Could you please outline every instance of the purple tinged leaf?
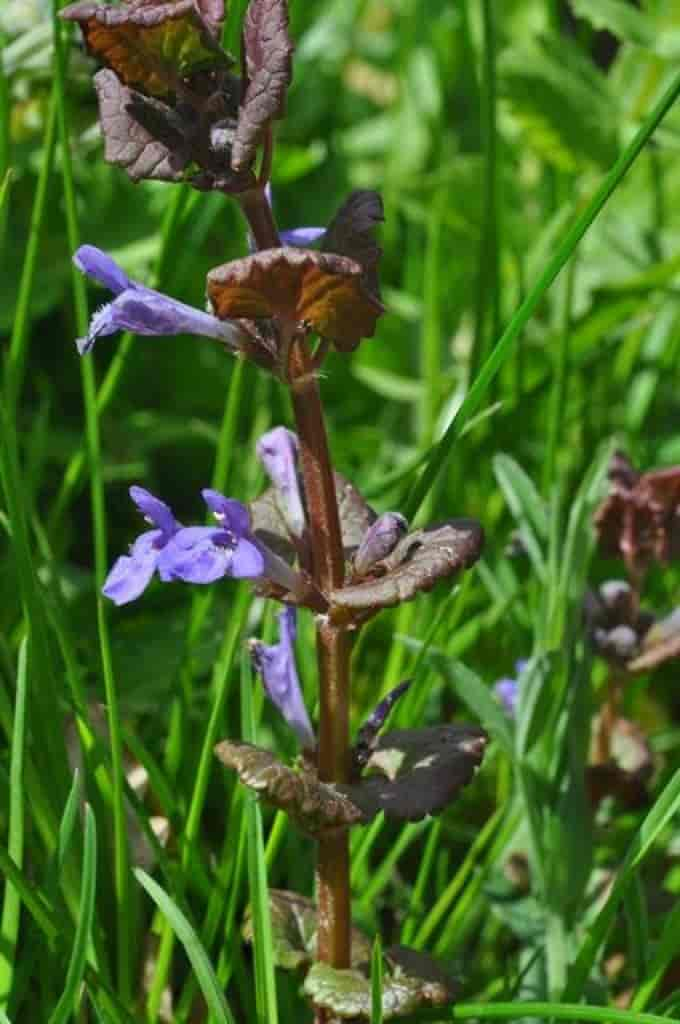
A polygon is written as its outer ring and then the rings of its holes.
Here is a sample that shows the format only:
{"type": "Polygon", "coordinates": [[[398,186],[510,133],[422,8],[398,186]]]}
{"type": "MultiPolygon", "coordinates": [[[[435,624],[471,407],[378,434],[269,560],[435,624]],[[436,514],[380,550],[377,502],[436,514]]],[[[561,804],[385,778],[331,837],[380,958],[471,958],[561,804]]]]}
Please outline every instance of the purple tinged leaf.
{"type": "Polygon", "coordinates": [[[368,293],[376,299],[380,300],[380,291],[378,277],[378,268],[382,251],[376,242],[375,233],[377,226],[385,220],[382,199],[379,193],[369,190],[355,190],[344,202],[327,228],[322,247],[324,251],[336,253],[348,257],[361,265],[364,271],[362,279],[368,293]]]}
{"type": "Polygon", "coordinates": [[[236,771],[241,782],[262,796],[270,804],[285,811],[304,832],[316,837],[349,827],[362,821],[362,813],[339,788],[319,781],[315,774],[308,770],[294,771],[269,752],[253,745],[244,742],[225,740],[215,747],[215,754],[225,766],[236,771]]]}
{"type": "Polygon", "coordinates": [[[356,784],[338,787],[363,811],[367,822],[382,810],[386,816],[398,820],[417,821],[428,815],[440,813],[472,779],[483,758],[486,745],[486,734],[476,726],[458,725],[441,725],[430,728],[392,731],[380,737],[367,762],[367,769],[376,773],[363,778],[356,784]]]}
{"type": "Polygon", "coordinates": [[[147,97],[123,85],[113,71],[102,68],[93,79],[98,98],[101,128],[104,139],[106,161],[123,168],[133,182],[145,179],[177,182],[183,179],[185,169],[191,158],[191,153],[182,119],[171,107],[159,100],[147,97]]]}
{"type": "Polygon", "coordinates": [[[250,642],[250,650],[254,665],[261,675],[266,693],[295,733],[303,749],[315,750],[316,738],[305,706],[295,661],[294,644],[296,633],[296,609],[288,605],[278,614],[279,628],[279,642],[270,646],[254,640],[250,642]]]}
{"type": "MultiPolygon", "coordinates": [[[[385,951],[381,988],[381,1019],[385,1021],[412,1015],[427,1007],[440,1007],[453,1001],[456,990],[452,977],[431,956],[400,946],[392,946],[385,951]]],[[[368,961],[347,969],[336,969],[323,962],[313,963],[305,978],[303,990],[310,1000],[335,1020],[369,1020],[372,1016],[374,997],[370,965],[368,961]]]]}
{"type": "MultiPolygon", "coordinates": [[[[269,888],[268,893],[272,927],[273,948],[272,952],[275,965],[286,970],[295,970],[300,967],[305,967],[312,963],[316,954],[318,927],[318,911],[313,901],[296,892],[269,888]]],[[[351,928],[351,962],[355,965],[369,962],[371,954],[371,944],[365,934],[356,927],[351,928]]],[[[244,940],[251,945],[254,941],[254,932],[252,909],[247,907],[242,932],[244,940]]]]}
{"type": "Polygon", "coordinates": [[[111,257],[92,246],[81,246],[73,257],[77,267],[100,283],[115,290],[117,298],[99,309],[92,318],[87,336],[76,341],[80,355],[90,352],[98,337],[112,334],[122,330],[129,330],[142,335],[170,335],[188,333],[215,338],[232,350],[237,350],[243,337],[239,326],[229,321],[222,320],[129,279],[111,257]]]}
{"type": "Polygon", "coordinates": [[[398,513],[388,512],[379,516],[366,533],[354,557],[354,571],[360,576],[366,575],[373,566],[388,556],[394,549],[401,538],[408,532],[408,521],[398,513]]]}
{"type": "Polygon", "coordinates": [[[208,67],[212,69],[228,66],[230,59],[224,52],[201,16],[194,0],[170,0],[166,2],[150,2],[146,0],[132,0],[120,5],[84,1],[67,6],[60,11],[60,17],[79,22],[88,50],[98,59],[112,68],[124,84],[141,87],[149,95],[166,97],[177,92],[181,81],[201,69],[208,67]]]}
{"type": "Polygon", "coordinates": [[[243,170],[250,164],[270,122],[284,114],[286,92],[292,77],[292,53],[294,48],[288,32],[288,8],[285,0],[250,0],[244,24],[243,37],[247,81],[232,151],[232,166],[235,171],[243,170]]]}
{"type": "Polygon", "coordinates": [[[225,4],[224,0],[195,0],[196,6],[203,19],[208,26],[212,34],[219,40],[225,16],[225,4]]]}
{"type": "Polygon", "coordinates": [[[301,537],[305,531],[306,521],[297,469],[298,451],[298,439],[294,433],[283,427],[277,427],[262,435],[256,445],[257,455],[276,489],[281,500],[278,504],[284,514],[286,525],[293,536],[301,537]]]}
{"type": "Polygon", "coordinates": [[[378,578],[346,586],[330,593],[331,606],[354,613],[374,613],[381,608],[388,607],[413,599],[418,593],[431,590],[438,581],[455,575],[462,570],[471,567],[481,555],[483,543],[483,529],[477,521],[469,519],[459,519],[417,530],[402,538],[391,553],[372,568],[383,573],[378,578]]]}

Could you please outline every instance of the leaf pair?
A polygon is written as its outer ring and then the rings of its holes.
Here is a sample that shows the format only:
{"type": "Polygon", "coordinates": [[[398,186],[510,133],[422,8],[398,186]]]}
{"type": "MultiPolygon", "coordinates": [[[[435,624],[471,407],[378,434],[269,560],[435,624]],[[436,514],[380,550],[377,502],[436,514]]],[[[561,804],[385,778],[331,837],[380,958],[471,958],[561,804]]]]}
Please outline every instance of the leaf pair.
{"type": "MultiPolygon", "coordinates": [[[[216,268],[209,273],[207,283],[208,296],[218,317],[256,320],[273,319],[295,325],[299,334],[312,331],[329,340],[342,352],[352,351],[363,338],[373,336],[378,318],[384,310],[379,294],[378,267],[381,251],[375,239],[375,228],[384,218],[381,198],[377,192],[359,190],[352,193],[335,215],[323,237],[321,251],[288,247],[265,250],[216,268]]],[[[234,144],[234,153],[238,141],[240,124],[234,144]]],[[[279,366],[284,375],[288,368],[279,366]]]]}
{"type": "Polygon", "coordinates": [[[123,167],[134,182],[144,178],[169,181],[189,180],[196,188],[238,192],[255,184],[251,164],[272,119],[282,116],[286,91],[292,75],[291,58],[293,47],[288,32],[288,14],[286,0],[251,0],[246,16],[243,37],[244,78],[242,82],[228,72],[234,61],[218,44],[225,8],[222,0],[171,0],[165,4],[136,0],[115,6],[84,1],[65,7],[61,17],[79,22],[89,52],[108,67],[95,77],[107,161],[123,167]]]}
{"type": "MultiPolygon", "coordinates": [[[[270,890],[269,894],[273,941],[273,955],[276,966],[288,970],[304,969],[308,971],[304,986],[305,993],[319,1006],[342,1018],[370,1017],[371,1008],[370,966],[371,944],[365,935],[356,927],[351,928],[351,969],[335,970],[324,964],[314,963],[318,928],[318,912],[312,901],[294,892],[282,890],[270,890]]],[[[454,995],[454,981],[436,960],[426,955],[401,946],[394,946],[385,950],[382,995],[383,1020],[427,1006],[441,1006],[451,1002],[454,995]]],[[[243,929],[244,940],[252,944],[254,937],[252,915],[249,907],[243,929]]]]}
{"type": "Polygon", "coordinates": [[[286,811],[303,831],[316,836],[358,824],[366,824],[382,811],[387,817],[401,821],[417,821],[426,816],[440,813],[472,779],[483,757],[486,744],[486,735],[477,727],[461,725],[443,725],[430,728],[394,731],[380,738],[368,756],[365,767],[368,774],[355,783],[347,785],[322,783],[306,765],[299,772],[289,768],[267,751],[245,743],[227,740],[218,745],[215,752],[224,765],[237,771],[242,783],[255,791],[271,804],[286,811]]]}

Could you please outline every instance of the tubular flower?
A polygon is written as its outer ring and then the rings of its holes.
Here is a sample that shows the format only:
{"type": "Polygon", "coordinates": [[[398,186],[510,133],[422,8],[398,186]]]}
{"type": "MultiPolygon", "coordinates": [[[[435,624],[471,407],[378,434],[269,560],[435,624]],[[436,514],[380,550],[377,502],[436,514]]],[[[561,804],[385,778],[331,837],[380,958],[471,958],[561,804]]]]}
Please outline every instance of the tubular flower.
{"type": "Polygon", "coordinates": [[[78,351],[82,356],[92,349],[98,337],[113,334],[121,330],[129,330],[142,335],[170,335],[188,333],[215,338],[232,350],[237,351],[244,336],[239,326],[232,321],[222,320],[130,279],[112,258],[94,246],[84,244],[74,254],[74,264],[85,274],[115,294],[114,300],[100,308],[91,319],[87,336],[76,340],[78,351]]]}
{"type": "Polygon", "coordinates": [[[301,537],[305,528],[305,514],[297,470],[297,462],[299,446],[297,436],[285,427],[276,427],[261,436],[256,445],[256,453],[282,500],[282,507],[288,527],[294,536],[301,537]]]}
{"type": "Polygon", "coordinates": [[[108,575],[103,587],[103,593],[117,605],[123,605],[137,598],[146,588],[157,570],[162,579],[167,578],[160,564],[161,557],[167,546],[182,526],[175,518],[169,506],[146,490],[138,486],[132,486],[129,492],[133,501],[144,517],[155,528],[141,534],[130,548],[130,553],[117,559],[108,575]]]}
{"type": "Polygon", "coordinates": [[[254,640],[250,642],[250,651],[256,670],[261,674],[265,690],[269,698],[276,706],[296,735],[303,748],[313,750],[316,745],[315,735],[305,706],[295,662],[294,645],[296,634],[296,608],[287,605],[278,615],[279,625],[279,642],[269,646],[254,640]]]}
{"type": "Polygon", "coordinates": [[[265,557],[250,531],[250,518],[247,508],[238,501],[224,497],[216,491],[205,489],[202,493],[206,503],[218,520],[218,526],[197,526],[184,528],[176,532],[164,552],[163,567],[168,579],[180,579],[190,583],[208,584],[226,576],[237,578],[256,578],[264,575],[266,563],[265,557]]]}

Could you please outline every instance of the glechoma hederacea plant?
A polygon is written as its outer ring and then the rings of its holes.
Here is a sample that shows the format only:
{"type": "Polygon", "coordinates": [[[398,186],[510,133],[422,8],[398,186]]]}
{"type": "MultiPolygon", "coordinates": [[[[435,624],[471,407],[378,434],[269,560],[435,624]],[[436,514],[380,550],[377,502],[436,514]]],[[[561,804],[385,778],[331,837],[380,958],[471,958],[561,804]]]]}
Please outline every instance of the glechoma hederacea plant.
{"type": "MultiPolygon", "coordinates": [[[[274,218],[269,187],[274,121],[283,116],[293,54],[286,0],[251,0],[243,23],[241,75],[219,41],[224,12],[222,0],[175,0],[160,4],[136,0],[114,7],[87,1],[66,7],[62,16],[80,23],[88,50],[106,66],[95,75],[106,159],[122,167],[133,180],[157,179],[230,194],[245,213],[252,253],[211,270],[206,277],[210,312],[199,311],[132,280],[107,256],[89,244],[74,254],[77,266],[115,296],[93,316],[87,337],[77,343],[85,355],[99,337],[122,329],[161,335],[188,332],[218,340],[228,352],[251,360],[274,375],[291,394],[296,433],[279,426],[260,439],[257,453],[272,483],[250,506],[207,489],[202,492],[216,525],[184,526],[165,503],[137,485],[130,496],[150,525],[111,569],[103,592],[119,605],[138,598],[153,578],[207,585],[225,576],[250,578],[258,593],[282,603],[279,640],[271,646],[251,641],[251,655],[269,696],[296,735],[302,754],[291,768],[270,752],[228,739],[217,747],[218,758],[264,799],[283,810],[318,844],[316,908],[296,893],[272,892],[272,909],[301,935],[299,948],[281,955],[281,966],[308,966],[305,985],[319,1021],[370,1013],[370,989],[364,968],[370,946],[351,926],[348,832],[379,814],[411,822],[442,811],[471,779],[483,756],[486,737],[477,727],[447,724],[380,734],[389,710],[406,688],[404,683],[381,702],[352,745],[349,728],[351,647],[360,627],[384,608],[405,602],[473,565],[482,551],[483,531],[476,521],[454,519],[411,531],[398,512],[378,516],[350,482],[333,470],[319,389],[319,370],[330,345],[347,353],[372,336],[383,310],[378,281],[380,254],[374,231],[383,218],[381,196],[368,190],[352,193],[325,229],[305,228],[279,234],[274,218]],[[296,615],[301,607],[315,615],[320,719],[315,729],[304,705],[295,664],[296,615]]],[[[383,987],[386,1015],[451,1000],[450,981],[432,960],[410,949],[388,949],[383,987]]]]}

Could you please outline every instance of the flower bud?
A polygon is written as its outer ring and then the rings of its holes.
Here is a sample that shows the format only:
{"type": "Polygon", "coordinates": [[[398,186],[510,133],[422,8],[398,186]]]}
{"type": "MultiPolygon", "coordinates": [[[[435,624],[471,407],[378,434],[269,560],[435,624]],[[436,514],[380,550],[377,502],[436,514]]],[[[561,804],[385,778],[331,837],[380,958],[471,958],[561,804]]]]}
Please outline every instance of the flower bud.
{"type": "Polygon", "coordinates": [[[362,576],[368,573],[372,566],[384,559],[395,547],[408,530],[407,520],[401,514],[389,512],[378,517],[365,534],[354,556],[354,569],[357,574],[362,576]]]}

